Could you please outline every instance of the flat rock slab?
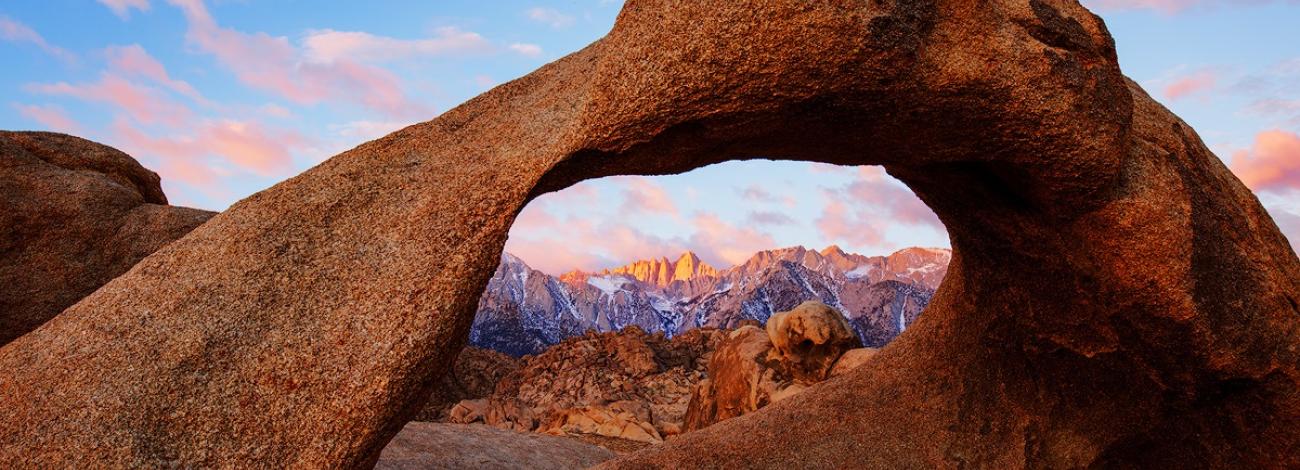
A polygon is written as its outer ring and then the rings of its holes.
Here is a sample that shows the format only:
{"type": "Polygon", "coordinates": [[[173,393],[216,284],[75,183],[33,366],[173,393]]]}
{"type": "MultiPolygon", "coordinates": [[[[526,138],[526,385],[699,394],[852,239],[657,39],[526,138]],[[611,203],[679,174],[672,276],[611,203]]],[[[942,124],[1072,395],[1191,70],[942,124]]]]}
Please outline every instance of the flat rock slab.
{"type": "Polygon", "coordinates": [[[604,448],[568,438],[504,430],[484,425],[471,425],[412,422],[406,425],[383,450],[375,469],[380,470],[456,470],[467,469],[500,470],[528,469],[535,470],[563,470],[587,468],[615,457],[614,453],[604,448]]]}

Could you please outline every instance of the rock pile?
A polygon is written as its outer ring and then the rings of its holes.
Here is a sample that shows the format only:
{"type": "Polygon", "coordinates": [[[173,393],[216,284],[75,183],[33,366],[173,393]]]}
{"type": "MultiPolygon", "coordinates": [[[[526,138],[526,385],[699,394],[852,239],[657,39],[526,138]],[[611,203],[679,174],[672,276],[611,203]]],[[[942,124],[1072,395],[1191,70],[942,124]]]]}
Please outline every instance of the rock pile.
{"type": "Polygon", "coordinates": [[[717,422],[749,413],[798,393],[831,375],[833,368],[848,369],[861,365],[875,350],[862,347],[841,313],[819,302],[805,302],[792,310],[774,315],[768,320],[765,330],[748,324],[732,331],[714,354],[709,363],[708,377],[693,388],[684,422],[687,431],[703,428],[717,422]]]}
{"type": "Polygon", "coordinates": [[[483,423],[501,428],[558,435],[595,435],[646,443],[656,443],[681,432],[692,386],[703,379],[712,352],[725,336],[724,332],[709,328],[693,330],[668,340],[661,334],[648,334],[634,325],[618,332],[594,333],[568,339],[536,356],[525,356],[514,371],[503,375],[490,393],[458,402],[446,412],[445,420],[454,423],[483,423]]]}

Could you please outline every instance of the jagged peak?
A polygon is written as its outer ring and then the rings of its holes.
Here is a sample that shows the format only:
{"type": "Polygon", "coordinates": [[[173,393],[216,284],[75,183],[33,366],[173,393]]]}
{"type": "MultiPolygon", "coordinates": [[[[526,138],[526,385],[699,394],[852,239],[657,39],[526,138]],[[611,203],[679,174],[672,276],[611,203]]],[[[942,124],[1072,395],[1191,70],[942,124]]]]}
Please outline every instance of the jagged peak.
{"type": "Polygon", "coordinates": [[[820,251],[821,256],[829,256],[833,254],[845,255],[846,253],[841,247],[836,244],[833,244],[820,251]]]}

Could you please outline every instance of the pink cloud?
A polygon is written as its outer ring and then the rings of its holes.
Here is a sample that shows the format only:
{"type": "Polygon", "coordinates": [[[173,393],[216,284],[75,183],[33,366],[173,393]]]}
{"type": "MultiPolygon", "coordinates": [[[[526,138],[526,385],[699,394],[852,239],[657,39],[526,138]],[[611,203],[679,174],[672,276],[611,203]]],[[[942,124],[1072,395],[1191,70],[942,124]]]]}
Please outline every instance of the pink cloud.
{"type": "Polygon", "coordinates": [[[488,52],[492,50],[492,45],[477,33],[466,31],[453,27],[444,27],[436,29],[434,37],[425,39],[400,39],[374,35],[366,32],[323,30],[310,32],[303,41],[305,56],[310,62],[331,63],[342,60],[389,61],[413,57],[488,52]]]}
{"type": "Polygon", "coordinates": [[[782,213],[769,211],[755,211],[748,214],[747,218],[747,222],[751,224],[760,225],[786,226],[796,224],[796,221],[788,215],[782,213]]]}
{"type": "Polygon", "coordinates": [[[1211,90],[1215,85],[1217,81],[1217,77],[1215,73],[1209,70],[1200,70],[1189,75],[1178,78],[1164,87],[1164,95],[1171,100],[1177,100],[1189,96],[1211,90]]]}
{"type": "Polygon", "coordinates": [[[96,0],[100,3],[108,7],[116,15],[123,19],[128,19],[132,8],[147,12],[150,8],[149,0],[96,0]]]}
{"type": "MultiPolygon", "coordinates": [[[[1132,10],[1153,10],[1166,14],[1176,14],[1195,9],[1225,6],[1245,6],[1271,3],[1273,0],[1085,0],[1084,2],[1088,7],[1103,10],[1115,11],[1132,10]]],[[[1292,3],[1300,3],[1295,0],[1283,0],[1292,3]]]]}
{"type": "Polygon", "coordinates": [[[64,112],[62,108],[52,105],[43,106],[15,104],[14,107],[25,117],[42,125],[49,130],[71,134],[77,134],[81,133],[81,126],[64,112]]]}
{"type": "Polygon", "coordinates": [[[861,215],[850,209],[848,205],[841,200],[839,193],[828,192],[827,197],[828,201],[824,207],[822,214],[814,223],[825,240],[841,241],[853,246],[881,246],[884,242],[884,234],[880,226],[887,222],[875,220],[864,220],[861,215]]]}
{"type": "Polygon", "coordinates": [[[842,242],[853,247],[893,248],[886,240],[886,229],[892,226],[903,225],[932,229],[941,233],[946,230],[936,215],[905,186],[887,175],[880,166],[859,167],[857,178],[847,186],[822,191],[825,201],[822,213],[814,222],[824,239],[834,242],[842,242]]]}
{"type": "Polygon", "coordinates": [[[109,103],[121,109],[133,118],[145,123],[156,124],[175,124],[188,121],[191,116],[190,110],[183,105],[169,100],[155,89],[133,83],[115,74],[104,73],[99,82],[75,85],[62,82],[51,84],[34,84],[26,86],[29,91],[46,94],[69,96],[87,101],[109,103]]]}
{"type": "Polygon", "coordinates": [[[689,245],[704,261],[725,266],[742,263],[758,251],[772,248],[776,241],[768,234],[749,227],[739,227],[728,223],[713,213],[699,213],[691,220],[696,232],[689,238],[689,245]]]}
{"type": "Polygon", "coordinates": [[[557,217],[547,207],[554,201],[540,199],[530,204],[521,212],[511,229],[505,250],[518,256],[535,268],[555,275],[575,269],[593,271],[618,266],[639,259],[673,257],[687,250],[694,251],[704,260],[718,267],[724,267],[744,260],[757,251],[770,248],[775,244],[771,236],[755,228],[736,226],[711,213],[699,213],[690,220],[691,234],[686,237],[662,237],[644,232],[623,219],[595,219],[577,216],[557,217]]]}
{"type": "Polygon", "coordinates": [[[677,208],[667,191],[661,185],[643,177],[631,176],[629,177],[615,177],[616,181],[621,182],[623,186],[624,202],[621,210],[624,214],[647,213],[677,214],[677,208]]]}
{"type": "Polygon", "coordinates": [[[39,34],[24,24],[4,16],[0,15],[0,39],[13,42],[23,42],[33,44],[48,54],[70,64],[76,62],[76,55],[62,48],[50,44],[39,34]]]}
{"type": "Polygon", "coordinates": [[[295,132],[266,128],[255,122],[230,120],[205,121],[187,126],[193,129],[193,133],[188,135],[173,134],[163,137],[155,137],[142,131],[124,119],[117,119],[112,126],[114,143],[133,156],[151,159],[159,163],[158,171],[167,179],[175,179],[211,192],[217,189],[217,178],[233,175],[232,170],[267,177],[278,178],[286,176],[292,169],[291,150],[308,146],[309,140],[295,132]]]}
{"type": "Polygon", "coordinates": [[[351,58],[331,56],[328,62],[314,61],[285,38],[259,33],[247,33],[219,27],[201,0],[168,0],[181,8],[188,23],[187,40],[203,51],[212,54],[242,82],[251,87],[277,94],[287,100],[304,105],[330,101],[353,102],[393,117],[422,118],[432,115],[432,109],[416,102],[404,93],[397,77],[387,70],[362,64],[351,58]]]}
{"type": "Polygon", "coordinates": [[[1282,130],[1271,130],[1258,133],[1251,149],[1241,150],[1234,153],[1230,167],[1247,186],[1257,191],[1292,189],[1300,189],[1300,135],[1282,130]]]}
{"type": "Polygon", "coordinates": [[[517,217],[512,227],[512,231],[518,231],[526,233],[544,230],[554,229],[562,225],[561,221],[547,209],[545,204],[531,203],[524,208],[517,217]]]}
{"type": "Polygon", "coordinates": [[[162,64],[150,55],[138,43],[127,46],[111,46],[106,49],[106,53],[110,68],[125,74],[138,76],[150,79],[176,92],[203,104],[210,104],[195,88],[185,81],[173,79],[162,64]]]}
{"type": "Polygon", "coordinates": [[[518,256],[535,268],[551,274],[557,274],[576,269],[591,271],[617,266],[638,259],[661,256],[686,250],[686,243],[680,240],[668,240],[644,233],[618,220],[605,220],[598,223],[589,219],[571,217],[561,220],[545,211],[532,207],[538,204],[532,203],[522,212],[512,228],[505,250],[518,256]]]}

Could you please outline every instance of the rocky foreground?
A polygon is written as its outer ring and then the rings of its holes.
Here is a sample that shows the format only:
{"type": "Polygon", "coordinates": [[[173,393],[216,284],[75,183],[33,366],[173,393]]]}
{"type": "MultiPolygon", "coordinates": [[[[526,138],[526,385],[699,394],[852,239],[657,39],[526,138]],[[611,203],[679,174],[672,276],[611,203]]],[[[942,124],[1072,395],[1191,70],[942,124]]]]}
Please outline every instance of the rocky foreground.
{"type": "Polygon", "coordinates": [[[863,347],[842,313],[819,302],[807,302],[789,312],[774,314],[765,327],[753,320],[733,330],[698,328],[667,340],[662,333],[649,334],[635,325],[616,332],[598,333],[591,331],[581,337],[569,338],[537,355],[517,359],[493,351],[470,347],[462,351],[449,375],[445,376],[417,420],[464,424],[483,424],[506,430],[572,437],[622,454],[661,442],[685,432],[755,411],[865,363],[877,350],[863,347]]]}

